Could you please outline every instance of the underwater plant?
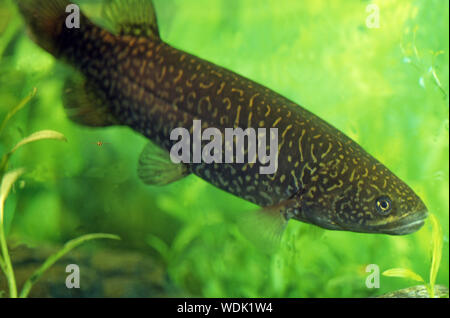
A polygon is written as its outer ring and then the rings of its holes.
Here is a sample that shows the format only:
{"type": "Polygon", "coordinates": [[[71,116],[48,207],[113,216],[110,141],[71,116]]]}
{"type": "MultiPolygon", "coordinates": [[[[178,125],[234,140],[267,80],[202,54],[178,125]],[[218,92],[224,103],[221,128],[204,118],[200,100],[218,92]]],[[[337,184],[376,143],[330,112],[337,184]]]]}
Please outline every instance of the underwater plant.
{"type": "MultiPolygon", "coordinates": [[[[441,297],[440,293],[436,294],[436,287],[435,283],[441,260],[442,256],[443,240],[443,234],[442,229],[435,215],[431,214],[430,216],[430,220],[432,228],[432,251],[430,273],[429,280],[428,284],[419,274],[410,269],[404,268],[394,268],[386,270],[382,274],[388,277],[397,277],[414,280],[423,283],[427,291],[430,298],[441,297]]],[[[448,297],[448,290],[446,294],[442,295],[448,297]]]]}
{"type": "MultiPolygon", "coordinates": [[[[168,276],[170,285],[177,287],[180,296],[225,297],[370,297],[417,284],[409,280],[384,278],[380,290],[369,289],[362,283],[367,273],[359,269],[376,260],[382,270],[394,267],[410,268],[427,279],[429,268],[429,230],[425,229],[407,237],[393,237],[325,231],[299,222],[289,223],[280,249],[268,257],[248,244],[235,225],[242,214],[257,208],[246,201],[221,192],[194,175],[168,187],[145,187],[135,175],[139,152],[146,142],[144,138],[123,127],[95,129],[78,126],[68,120],[62,106],[62,87],[68,71],[26,37],[24,26],[13,1],[0,1],[0,93],[1,107],[17,105],[17,96],[26,96],[33,86],[39,85],[39,96],[13,119],[22,116],[27,133],[50,127],[65,134],[70,144],[40,142],[18,150],[11,158],[10,169],[27,165],[27,174],[14,183],[18,190],[26,180],[27,186],[16,195],[12,191],[6,202],[6,231],[10,245],[15,238],[33,245],[58,244],[85,233],[102,232],[119,234],[129,250],[162,264],[161,276],[168,276]],[[9,232],[10,211],[18,198],[18,211],[9,232]],[[145,243],[155,236],[163,256],[145,243]],[[111,142],[105,148],[92,143],[99,140],[111,142]]],[[[428,68],[432,65],[443,89],[448,93],[448,1],[405,0],[378,2],[381,14],[381,29],[367,29],[364,25],[366,1],[305,1],[155,0],[162,36],[174,45],[242,73],[306,105],[362,144],[418,190],[443,227],[444,241],[442,261],[435,284],[448,285],[448,100],[436,85],[428,68]],[[416,44],[422,64],[414,57],[412,31],[418,25],[416,44]],[[436,57],[434,65],[429,53],[445,51],[436,57]],[[425,87],[419,83],[422,74],[425,87]],[[399,42],[405,36],[402,48],[399,42]]],[[[76,0],[94,18],[99,16],[104,0],[76,0]]],[[[48,282],[56,265],[32,288],[31,297],[48,282]]],[[[19,260],[10,246],[18,286],[22,285],[19,260]]],[[[117,291],[97,274],[95,288],[104,283],[105,291],[117,291]]],[[[126,284],[137,279],[129,272],[121,281],[126,284]]],[[[22,139],[20,127],[8,141],[22,139]]],[[[1,144],[0,156],[14,146],[1,144]]],[[[120,260],[127,261],[127,255],[115,252],[120,260]]],[[[84,278],[83,295],[89,296],[84,278]]],[[[102,259],[99,263],[105,266],[113,262],[102,259]]],[[[2,108],[0,122],[8,111],[2,108]]]]}
{"type": "MultiPolygon", "coordinates": [[[[70,251],[80,245],[89,240],[105,238],[112,239],[120,239],[117,235],[99,233],[83,235],[66,243],[61,250],[49,256],[45,261],[28,279],[24,284],[19,294],[17,289],[14,271],[8,249],[6,238],[4,204],[14,184],[25,172],[25,168],[19,168],[8,171],[7,169],[10,158],[15,151],[26,144],[40,140],[51,139],[63,141],[67,141],[64,135],[58,132],[49,130],[42,130],[32,134],[18,142],[10,151],[3,155],[0,164],[0,177],[1,181],[0,192],[0,247],[1,251],[0,258],[0,268],[8,281],[9,295],[12,298],[20,297],[23,298],[27,297],[32,287],[53,264],[70,251]]],[[[34,89],[31,94],[22,100],[18,105],[8,112],[0,127],[0,135],[9,120],[31,100],[36,95],[36,89],[34,89]]]]}
{"type": "Polygon", "coordinates": [[[401,43],[401,49],[404,56],[403,61],[408,64],[411,64],[414,68],[420,75],[419,81],[419,85],[424,88],[426,85],[426,80],[430,81],[434,85],[440,90],[445,100],[447,97],[447,92],[443,87],[440,79],[436,72],[436,66],[435,68],[436,58],[440,55],[446,54],[444,50],[437,50],[439,51],[430,50],[426,53],[431,56],[431,60],[429,63],[425,62],[423,57],[424,53],[421,53],[416,44],[416,38],[419,27],[416,25],[412,33],[413,33],[413,37],[412,41],[409,45],[405,46],[401,43]]]}

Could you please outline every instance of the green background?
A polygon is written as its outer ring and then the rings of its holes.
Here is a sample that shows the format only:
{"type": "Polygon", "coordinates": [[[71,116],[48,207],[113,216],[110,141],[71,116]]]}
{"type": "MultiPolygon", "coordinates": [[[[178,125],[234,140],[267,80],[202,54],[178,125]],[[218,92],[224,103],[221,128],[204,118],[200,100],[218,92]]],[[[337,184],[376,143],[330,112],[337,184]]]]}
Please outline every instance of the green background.
{"type": "MultiPolygon", "coordinates": [[[[61,88],[69,70],[30,41],[25,32],[22,20],[11,1],[0,0],[0,119],[36,86],[38,96],[9,123],[0,140],[0,153],[4,153],[22,138],[40,129],[52,129],[64,133],[69,142],[42,141],[22,148],[13,156],[11,168],[25,166],[28,172],[16,186],[7,203],[10,240],[38,248],[47,244],[60,244],[84,233],[103,232],[121,235],[122,242],[103,242],[90,248],[113,247],[119,250],[134,250],[150,256],[163,266],[167,281],[182,296],[227,297],[368,297],[415,285],[415,281],[381,276],[380,289],[368,289],[365,285],[367,264],[378,264],[381,271],[395,267],[410,268],[428,280],[430,265],[431,228],[429,222],[417,233],[401,237],[328,231],[294,221],[290,222],[278,251],[268,254],[256,248],[238,232],[237,222],[240,216],[258,207],[217,189],[195,176],[162,188],[144,186],[136,175],[138,157],[146,142],[145,138],[124,127],[95,129],[78,126],[66,119],[61,100],[61,88]],[[108,143],[101,147],[96,145],[97,140],[108,143]]],[[[445,0],[398,1],[200,0],[155,0],[161,35],[169,44],[225,67],[260,83],[298,103],[342,130],[388,167],[416,191],[439,221],[444,231],[444,249],[437,283],[449,286],[449,108],[448,104],[449,52],[449,2],[445,0]],[[368,28],[366,6],[371,3],[378,4],[380,11],[380,28],[368,28]]],[[[101,1],[79,1],[91,16],[96,16],[101,1]]]]}

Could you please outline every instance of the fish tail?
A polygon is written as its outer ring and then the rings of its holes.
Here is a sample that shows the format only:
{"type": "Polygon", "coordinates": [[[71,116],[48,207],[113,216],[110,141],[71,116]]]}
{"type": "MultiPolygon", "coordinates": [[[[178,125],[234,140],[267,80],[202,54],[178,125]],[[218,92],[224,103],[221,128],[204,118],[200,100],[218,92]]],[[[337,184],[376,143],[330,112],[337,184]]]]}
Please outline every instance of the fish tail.
{"type": "Polygon", "coordinates": [[[58,57],[62,44],[63,34],[66,28],[66,21],[72,9],[70,6],[76,6],[72,2],[65,0],[47,0],[43,1],[31,0],[15,0],[16,3],[24,19],[27,26],[29,35],[33,41],[48,52],[58,57]]]}

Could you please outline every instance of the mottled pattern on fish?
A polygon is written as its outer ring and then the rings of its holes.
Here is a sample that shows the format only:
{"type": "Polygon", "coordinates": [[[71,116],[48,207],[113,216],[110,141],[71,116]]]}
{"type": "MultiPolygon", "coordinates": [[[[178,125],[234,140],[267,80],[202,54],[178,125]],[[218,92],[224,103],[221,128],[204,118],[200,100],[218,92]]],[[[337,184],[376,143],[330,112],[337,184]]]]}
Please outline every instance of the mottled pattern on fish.
{"type": "Polygon", "coordinates": [[[400,228],[422,218],[427,208],[411,189],[384,166],[345,135],[305,109],[269,89],[239,75],[168,45],[155,36],[115,35],[83,19],[81,30],[62,29],[55,54],[80,70],[87,80],[89,89],[95,90],[100,99],[108,103],[108,109],[117,124],[126,125],[141,133],[168,151],[175,142],[170,140],[170,132],[177,127],[184,127],[191,130],[194,118],[202,121],[202,128],[215,127],[223,130],[228,127],[278,128],[278,169],[274,175],[259,174],[260,163],[234,164],[193,164],[189,167],[193,173],[220,188],[262,206],[273,206],[294,198],[296,203],[285,206],[285,216],[320,225],[328,228],[370,232],[389,231],[387,224],[397,224],[401,218],[400,228]],[[388,199],[383,201],[388,215],[384,215],[378,206],[380,197],[388,199]]]}

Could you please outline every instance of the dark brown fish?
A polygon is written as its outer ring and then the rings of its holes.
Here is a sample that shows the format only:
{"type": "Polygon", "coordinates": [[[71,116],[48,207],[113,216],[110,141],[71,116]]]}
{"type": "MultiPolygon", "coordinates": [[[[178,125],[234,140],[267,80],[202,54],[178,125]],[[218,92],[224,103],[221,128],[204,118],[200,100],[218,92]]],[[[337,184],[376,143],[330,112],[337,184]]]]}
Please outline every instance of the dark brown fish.
{"type": "Polygon", "coordinates": [[[79,28],[68,28],[65,23],[69,14],[65,10],[69,2],[62,0],[48,0],[44,2],[16,0],[35,42],[57,58],[73,66],[80,73],[67,81],[63,101],[71,118],[80,123],[93,126],[127,125],[150,139],[155,144],[145,149],[141,156],[139,175],[148,184],[166,184],[193,173],[220,188],[263,207],[263,211],[279,230],[291,218],[329,229],[371,233],[406,234],[416,231],[423,225],[428,212],[424,204],[411,188],[344,134],[305,109],[271,90],[237,74],[168,45],[159,36],[155,12],[151,1],[137,0],[116,0],[106,6],[105,14],[116,29],[112,32],[96,25],[82,14],[79,28]],[[226,127],[255,128],[278,128],[278,168],[275,174],[259,174],[260,163],[221,163],[175,164],[169,160],[169,151],[176,141],[170,140],[170,132],[181,126],[192,132],[194,120],[201,120],[203,129],[214,127],[224,131],[226,127]]]}

